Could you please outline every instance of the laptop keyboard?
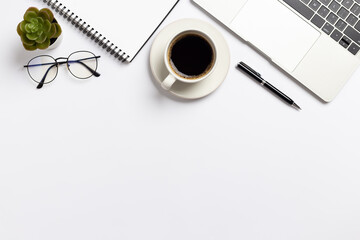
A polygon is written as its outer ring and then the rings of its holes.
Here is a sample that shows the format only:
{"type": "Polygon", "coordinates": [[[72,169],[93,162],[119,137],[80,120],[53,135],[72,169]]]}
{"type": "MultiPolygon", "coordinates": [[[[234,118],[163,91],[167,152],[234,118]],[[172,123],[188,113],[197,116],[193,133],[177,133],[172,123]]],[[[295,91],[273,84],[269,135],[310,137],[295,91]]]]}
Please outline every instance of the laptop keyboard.
{"type": "Polygon", "coordinates": [[[360,23],[359,19],[360,11],[360,0],[282,0],[288,5],[328,35],[355,56],[360,50],[360,23]]]}

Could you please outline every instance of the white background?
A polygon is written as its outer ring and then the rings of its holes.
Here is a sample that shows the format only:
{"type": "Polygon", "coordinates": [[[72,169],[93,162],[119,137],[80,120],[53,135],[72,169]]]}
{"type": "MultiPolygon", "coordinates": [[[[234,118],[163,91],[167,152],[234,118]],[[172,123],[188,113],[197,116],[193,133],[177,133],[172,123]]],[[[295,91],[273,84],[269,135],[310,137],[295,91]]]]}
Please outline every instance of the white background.
{"type": "Polygon", "coordinates": [[[333,103],[325,104],[280,71],[199,9],[188,0],[182,0],[162,26],[185,17],[199,18],[211,23],[222,32],[230,47],[232,64],[227,79],[218,90],[206,98],[195,101],[185,101],[166,95],[156,84],[151,75],[148,58],[153,37],[132,64],[122,64],[115,61],[94,43],[82,36],[65,21],[61,20],[64,37],[62,45],[56,50],[30,53],[23,50],[16,32],[16,26],[29,5],[28,1],[8,1],[2,11],[0,106],[0,240],[7,240],[169,240],[240,240],[301,240],[356,240],[360,239],[360,155],[359,151],[360,119],[360,70],[356,73],[333,103]],[[82,82],[75,79],[61,66],[57,80],[38,91],[22,67],[31,57],[44,53],[59,57],[81,49],[89,50],[102,56],[99,70],[101,77],[82,82]],[[241,59],[262,73],[266,79],[293,98],[304,110],[299,112],[285,104],[236,69],[235,65],[241,59]]]}

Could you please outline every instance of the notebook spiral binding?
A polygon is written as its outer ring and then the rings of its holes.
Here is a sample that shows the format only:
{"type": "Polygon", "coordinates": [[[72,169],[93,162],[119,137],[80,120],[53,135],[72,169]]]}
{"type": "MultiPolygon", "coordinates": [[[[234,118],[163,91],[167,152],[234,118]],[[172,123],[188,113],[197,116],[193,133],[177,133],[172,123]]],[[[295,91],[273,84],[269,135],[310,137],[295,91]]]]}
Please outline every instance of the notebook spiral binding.
{"type": "Polygon", "coordinates": [[[61,16],[69,22],[78,29],[89,38],[100,46],[104,49],[111,55],[120,61],[124,62],[128,60],[129,56],[123,51],[119,47],[115,46],[112,42],[105,37],[80,18],[73,12],[57,0],[42,0],[46,4],[61,16]]]}

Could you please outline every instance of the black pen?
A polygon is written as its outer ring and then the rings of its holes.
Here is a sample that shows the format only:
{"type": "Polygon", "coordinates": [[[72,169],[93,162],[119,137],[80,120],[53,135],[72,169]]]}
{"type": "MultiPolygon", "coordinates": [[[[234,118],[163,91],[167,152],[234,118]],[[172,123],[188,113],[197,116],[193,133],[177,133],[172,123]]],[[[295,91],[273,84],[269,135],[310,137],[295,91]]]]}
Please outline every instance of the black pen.
{"type": "Polygon", "coordinates": [[[254,70],[246,64],[243,62],[241,62],[236,66],[240,69],[260,83],[262,86],[266,88],[273,93],[290,105],[298,110],[301,110],[301,108],[290,98],[275,87],[268,82],[263,79],[259,73],[254,70]]]}

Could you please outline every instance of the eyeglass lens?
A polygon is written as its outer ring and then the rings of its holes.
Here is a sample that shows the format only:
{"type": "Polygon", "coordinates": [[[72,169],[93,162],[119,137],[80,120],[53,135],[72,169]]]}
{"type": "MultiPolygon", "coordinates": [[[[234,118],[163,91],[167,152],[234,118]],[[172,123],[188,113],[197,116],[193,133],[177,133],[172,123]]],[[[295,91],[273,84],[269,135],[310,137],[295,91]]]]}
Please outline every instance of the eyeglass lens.
{"type": "Polygon", "coordinates": [[[80,52],[76,52],[70,55],[68,59],[68,68],[71,73],[76,77],[81,79],[85,79],[90,77],[95,74],[98,65],[96,56],[92,53],[90,52],[82,51],[80,52]]]}
{"type": "Polygon", "coordinates": [[[28,72],[30,76],[35,82],[40,83],[45,75],[46,73],[46,77],[44,83],[48,83],[52,81],[56,78],[58,70],[55,59],[49,56],[40,56],[36,57],[31,60],[30,61],[28,65],[28,72]]]}

